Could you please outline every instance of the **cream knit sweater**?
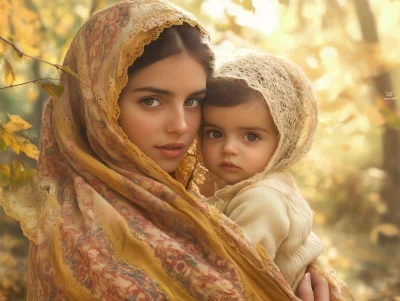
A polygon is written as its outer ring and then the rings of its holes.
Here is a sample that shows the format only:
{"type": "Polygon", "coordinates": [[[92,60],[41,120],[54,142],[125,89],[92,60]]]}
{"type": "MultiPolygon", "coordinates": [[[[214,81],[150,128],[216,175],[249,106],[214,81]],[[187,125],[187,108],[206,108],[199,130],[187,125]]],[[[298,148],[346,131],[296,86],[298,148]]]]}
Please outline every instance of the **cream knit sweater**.
{"type": "Polygon", "coordinates": [[[254,242],[264,247],[268,255],[276,264],[294,291],[304,274],[308,264],[315,260],[324,250],[320,239],[311,231],[313,213],[308,204],[301,195],[292,176],[288,173],[279,172],[265,175],[260,181],[250,181],[246,186],[240,185],[240,189],[232,194],[232,190],[221,193],[207,201],[214,205],[237,224],[250,238],[254,242]]]}

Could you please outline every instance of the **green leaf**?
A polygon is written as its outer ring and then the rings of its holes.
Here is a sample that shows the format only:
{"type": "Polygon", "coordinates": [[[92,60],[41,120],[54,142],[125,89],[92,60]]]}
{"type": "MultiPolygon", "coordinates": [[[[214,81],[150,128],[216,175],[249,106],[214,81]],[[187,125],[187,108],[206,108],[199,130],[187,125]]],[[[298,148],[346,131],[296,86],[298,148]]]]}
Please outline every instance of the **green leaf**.
{"type": "Polygon", "coordinates": [[[0,164],[0,187],[4,187],[8,185],[9,185],[10,181],[11,174],[10,173],[10,168],[9,166],[4,164],[0,164]]]}
{"type": "Polygon", "coordinates": [[[39,86],[49,95],[55,97],[60,97],[63,95],[64,91],[64,87],[60,85],[52,84],[54,83],[45,82],[43,83],[38,83],[39,86]]]}

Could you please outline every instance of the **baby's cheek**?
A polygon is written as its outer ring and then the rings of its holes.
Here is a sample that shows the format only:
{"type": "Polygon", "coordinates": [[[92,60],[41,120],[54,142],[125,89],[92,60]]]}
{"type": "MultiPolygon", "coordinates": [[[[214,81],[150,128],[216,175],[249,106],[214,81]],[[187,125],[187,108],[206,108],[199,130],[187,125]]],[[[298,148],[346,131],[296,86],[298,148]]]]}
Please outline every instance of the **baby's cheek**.
{"type": "Polygon", "coordinates": [[[269,155],[264,153],[260,153],[256,155],[258,156],[254,156],[251,158],[249,158],[254,165],[256,172],[262,172],[267,166],[269,162],[269,155]]]}
{"type": "Polygon", "coordinates": [[[211,170],[214,167],[216,159],[216,146],[213,144],[208,142],[204,142],[206,143],[203,143],[202,151],[203,155],[203,160],[207,168],[211,170]]]}

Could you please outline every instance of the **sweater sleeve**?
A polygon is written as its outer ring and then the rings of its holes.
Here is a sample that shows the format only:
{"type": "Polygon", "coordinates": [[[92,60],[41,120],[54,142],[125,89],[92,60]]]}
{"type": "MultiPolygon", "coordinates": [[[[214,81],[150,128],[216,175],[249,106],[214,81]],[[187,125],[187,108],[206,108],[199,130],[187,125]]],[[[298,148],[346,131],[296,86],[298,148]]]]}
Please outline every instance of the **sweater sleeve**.
{"type": "Polygon", "coordinates": [[[278,249],[282,243],[288,236],[290,225],[290,221],[287,212],[286,205],[279,193],[272,189],[262,186],[257,186],[238,193],[229,203],[226,210],[226,215],[236,223],[250,238],[254,242],[259,244],[264,247],[269,257],[274,260],[278,249]]]}

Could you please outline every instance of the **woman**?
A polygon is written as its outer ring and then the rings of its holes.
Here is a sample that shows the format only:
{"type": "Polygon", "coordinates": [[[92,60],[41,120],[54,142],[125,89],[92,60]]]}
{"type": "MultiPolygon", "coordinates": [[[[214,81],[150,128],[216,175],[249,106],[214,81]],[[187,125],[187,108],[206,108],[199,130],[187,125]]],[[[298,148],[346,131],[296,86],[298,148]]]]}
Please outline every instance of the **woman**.
{"type": "MultiPolygon", "coordinates": [[[[69,49],[64,64],[77,73],[80,81],[63,73],[61,80],[66,92],[60,99],[51,98],[43,116],[38,182],[31,193],[26,186],[16,201],[16,194],[2,200],[7,213],[20,220],[25,234],[30,240],[28,283],[28,300],[297,300],[274,264],[259,251],[231,221],[212,208],[199,202],[186,192],[185,187],[193,175],[195,149],[193,141],[200,123],[200,105],[212,67],[212,55],[205,41],[207,34],[194,18],[168,2],[147,0],[118,3],[98,13],[79,30],[69,49]]],[[[312,294],[309,273],[302,285],[304,291],[303,300],[328,300],[326,296],[317,297],[318,293],[327,294],[327,287],[312,294]]],[[[314,286],[322,279],[315,275],[314,286]]]]}

